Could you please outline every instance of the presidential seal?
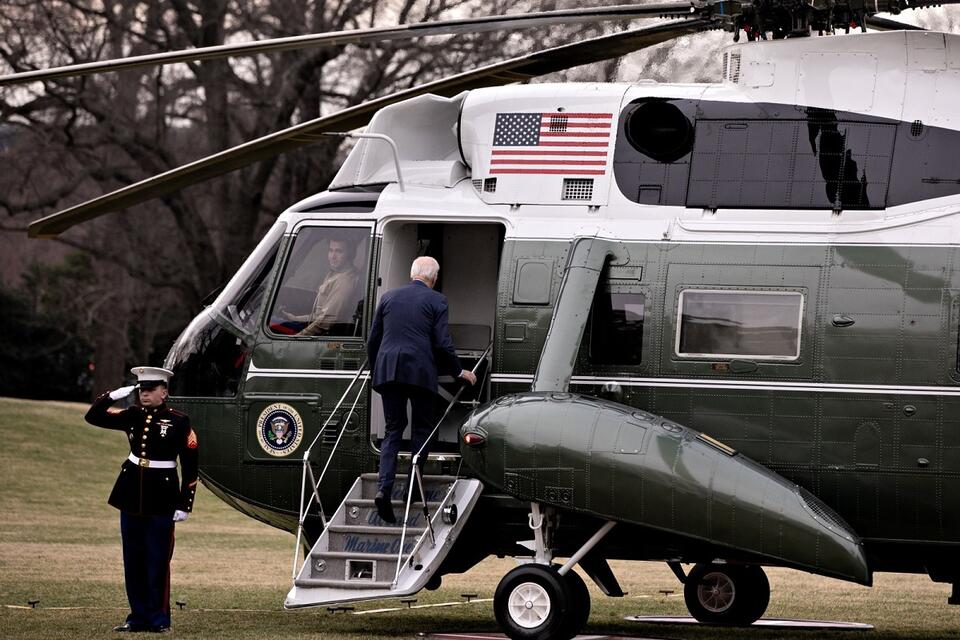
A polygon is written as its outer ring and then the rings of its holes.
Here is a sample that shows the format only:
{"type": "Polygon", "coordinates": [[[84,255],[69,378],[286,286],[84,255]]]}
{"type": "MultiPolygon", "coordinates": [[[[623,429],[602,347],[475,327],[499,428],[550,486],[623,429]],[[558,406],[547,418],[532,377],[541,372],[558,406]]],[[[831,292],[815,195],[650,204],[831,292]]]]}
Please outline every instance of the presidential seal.
{"type": "Polygon", "coordinates": [[[303,437],[303,422],[297,411],[290,405],[283,403],[276,403],[268,406],[261,412],[257,422],[257,433],[258,441],[262,449],[270,455],[280,457],[288,455],[297,449],[303,437]]]}

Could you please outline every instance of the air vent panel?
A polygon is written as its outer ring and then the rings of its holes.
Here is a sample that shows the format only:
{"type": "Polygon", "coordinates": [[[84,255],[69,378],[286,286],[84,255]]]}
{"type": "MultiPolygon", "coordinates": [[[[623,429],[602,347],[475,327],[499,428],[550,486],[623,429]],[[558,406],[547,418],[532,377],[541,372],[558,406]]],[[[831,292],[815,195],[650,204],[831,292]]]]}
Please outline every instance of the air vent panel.
{"type": "Polygon", "coordinates": [[[593,187],[594,179],[572,178],[565,178],[563,181],[563,187],[561,200],[590,201],[593,197],[593,187]]]}
{"type": "Polygon", "coordinates": [[[741,60],[741,53],[731,53],[728,68],[728,79],[733,83],[739,83],[740,78],[741,60]]]}

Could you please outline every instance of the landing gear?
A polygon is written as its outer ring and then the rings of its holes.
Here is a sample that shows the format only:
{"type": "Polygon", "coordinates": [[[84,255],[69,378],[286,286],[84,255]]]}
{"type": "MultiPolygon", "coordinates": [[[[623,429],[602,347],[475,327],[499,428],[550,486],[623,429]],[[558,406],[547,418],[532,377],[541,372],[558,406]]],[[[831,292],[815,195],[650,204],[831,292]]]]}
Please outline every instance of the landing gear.
{"type": "Polygon", "coordinates": [[[513,640],[553,640],[558,638],[573,637],[569,633],[575,608],[568,579],[559,575],[555,567],[537,564],[526,564],[518,567],[506,574],[497,587],[494,598],[494,612],[501,629],[513,640]]]}
{"type": "Polygon", "coordinates": [[[762,567],[751,565],[697,564],[687,576],[684,585],[684,596],[687,607],[692,616],[703,623],[743,626],[750,625],[762,616],[769,604],[770,586],[762,567]]]}
{"type": "Polygon", "coordinates": [[[571,637],[577,635],[585,626],[589,617],[591,604],[589,592],[584,581],[576,572],[571,569],[562,577],[566,582],[570,592],[571,602],[571,607],[569,628],[571,632],[571,637]]]}
{"type": "Polygon", "coordinates": [[[573,569],[603,538],[615,524],[612,520],[606,523],[570,557],[562,567],[551,564],[553,557],[552,538],[556,523],[556,515],[553,509],[532,502],[529,524],[533,534],[534,562],[517,567],[505,575],[497,587],[494,598],[494,612],[501,629],[513,640],[566,640],[577,635],[585,626],[590,614],[590,594],[583,580],[573,569]]]}

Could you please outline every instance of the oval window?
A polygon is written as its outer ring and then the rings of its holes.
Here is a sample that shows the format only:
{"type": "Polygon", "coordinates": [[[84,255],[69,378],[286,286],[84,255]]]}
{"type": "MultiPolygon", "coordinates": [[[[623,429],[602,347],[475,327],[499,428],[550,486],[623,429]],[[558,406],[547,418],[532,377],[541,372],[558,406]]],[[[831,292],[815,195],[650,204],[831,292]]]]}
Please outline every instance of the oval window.
{"type": "Polygon", "coordinates": [[[678,107],[671,103],[657,100],[638,104],[627,117],[626,126],[626,135],[632,146],[640,152],[657,161],[666,163],[673,162],[690,152],[693,142],[693,128],[691,123],[678,107]]]}

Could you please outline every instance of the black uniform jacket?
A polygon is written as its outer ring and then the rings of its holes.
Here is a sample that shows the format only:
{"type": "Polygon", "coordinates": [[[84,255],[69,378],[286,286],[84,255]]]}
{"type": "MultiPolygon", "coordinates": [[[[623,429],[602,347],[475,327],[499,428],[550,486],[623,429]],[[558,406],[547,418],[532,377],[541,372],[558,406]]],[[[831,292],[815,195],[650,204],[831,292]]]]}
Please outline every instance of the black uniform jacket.
{"type": "Polygon", "coordinates": [[[95,401],[85,416],[86,421],[95,426],[122,431],[127,435],[131,452],[134,456],[152,461],[174,461],[179,457],[183,482],[178,481],[176,468],[151,468],[135,464],[128,459],[124,462],[108,501],[113,506],[125,512],[141,515],[172,515],[174,510],[192,511],[198,477],[198,443],[187,416],[165,405],[149,408],[134,406],[124,409],[111,408],[110,394],[104,394],[95,401]]]}

